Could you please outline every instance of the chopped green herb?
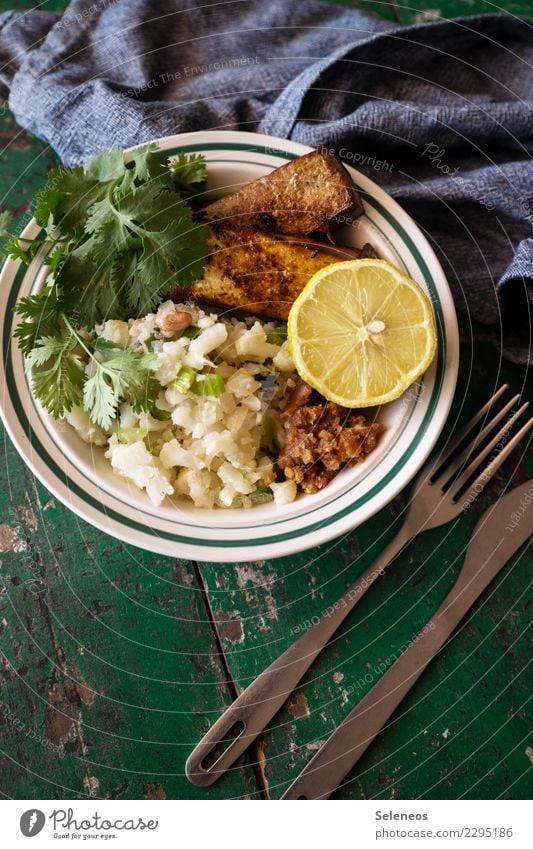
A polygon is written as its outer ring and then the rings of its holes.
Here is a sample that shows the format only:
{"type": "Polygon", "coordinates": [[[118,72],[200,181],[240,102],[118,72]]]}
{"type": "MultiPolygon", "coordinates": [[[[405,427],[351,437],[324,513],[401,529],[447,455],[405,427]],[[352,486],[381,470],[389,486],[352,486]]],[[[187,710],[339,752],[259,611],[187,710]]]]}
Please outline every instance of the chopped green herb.
{"type": "Polygon", "coordinates": [[[171,419],[171,413],[170,411],[159,409],[161,408],[154,407],[151,412],[153,418],[159,421],[166,421],[171,419]]]}
{"type": "Polygon", "coordinates": [[[200,396],[212,396],[216,397],[222,395],[225,389],[224,380],[218,375],[209,375],[202,379],[197,379],[195,383],[191,386],[191,392],[200,396]]]}
{"type": "Polygon", "coordinates": [[[196,339],[201,332],[201,328],[197,327],[198,326],[191,325],[183,331],[182,336],[191,340],[196,339]]]}
{"type": "Polygon", "coordinates": [[[170,165],[170,169],[174,183],[177,189],[188,195],[198,192],[204,188],[207,176],[207,172],[204,157],[199,154],[187,154],[180,152],[177,156],[172,159],[170,165]]]}
{"type": "Polygon", "coordinates": [[[182,367],[174,380],[168,384],[168,388],[178,392],[182,394],[186,394],[196,381],[197,373],[194,369],[187,367],[182,367]]]}
{"type": "Polygon", "coordinates": [[[37,193],[32,214],[47,234],[43,239],[27,240],[10,233],[11,217],[0,212],[0,235],[11,258],[29,263],[42,245],[52,248],[45,262],[50,268],[49,283],[42,293],[22,298],[14,309],[21,318],[14,333],[31,370],[35,394],[54,417],[59,417],[81,402],[93,421],[108,429],[120,402],[128,399],[136,412],[151,410],[158,389],[150,356],[117,346],[104,346],[101,339],[88,342],[82,328],[91,329],[98,323],[109,319],[126,320],[156,308],[166,293],[177,285],[188,286],[202,275],[206,248],[206,228],[194,222],[185,198],[199,191],[205,179],[204,157],[181,153],[170,167],[165,153],[152,144],[139,149],[131,162],[125,164],[121,150],[104,151],[91,159],[87,166],[60,167],[49,174],[48,184],[37,193]],[[85,368],[88,361],[94,363],[88,375],[85,368]]]}
{"type": "Polygon", "coordinates": [[[269,343],[281,346],[288,338],[288,334],[287,325],[283,324],[275,328],[267,334],[267,340],[269,343]]]}
{"type": "Polygon", "coordinates": [[[117,434],[118,441],[123,444],[132,444],[144,439],[147,435],[149,431],[145,428],[135,427],[122,427],[118,429],[117,434]]]}

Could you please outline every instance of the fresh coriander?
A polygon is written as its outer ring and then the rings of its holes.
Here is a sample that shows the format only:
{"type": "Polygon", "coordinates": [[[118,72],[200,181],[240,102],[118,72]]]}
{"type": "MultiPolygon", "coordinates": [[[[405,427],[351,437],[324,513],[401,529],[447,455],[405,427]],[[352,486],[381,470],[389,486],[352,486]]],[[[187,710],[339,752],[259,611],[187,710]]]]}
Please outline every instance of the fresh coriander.
{"type": "Polygon", "coordinates": [[[125,163],[120,150],[104,151],[91,159],[86,166],[60,167],[49,173],[47,185],[36,195],[32,213],[47,235],[30,241],[13,234],[11,215],[0,212],[0,236],[10,257],[29,264],[41,247],[53,248],[44,260],[51,270],[45,291],[21,299],[14,309],[20,318],[14,334],[31,370],[34,392],[53,417],[61,417],[76,404],[83,404],[93,421],[108,430],[122,401],[128,401],[136,413],[152,409],[159,387],[152,375],[157,357],[93,338],[88,333],[96,324],[109,319],[128,320],[155,308],[173,287],[190,285],[202,275],[206,248],[206,228],[195,222],[186,199],[200,191],[205,181],[205,163],[201,155],[180,154],[169,164],[166,154],[152,144],[139,149],[131,162],[125,163]]]}

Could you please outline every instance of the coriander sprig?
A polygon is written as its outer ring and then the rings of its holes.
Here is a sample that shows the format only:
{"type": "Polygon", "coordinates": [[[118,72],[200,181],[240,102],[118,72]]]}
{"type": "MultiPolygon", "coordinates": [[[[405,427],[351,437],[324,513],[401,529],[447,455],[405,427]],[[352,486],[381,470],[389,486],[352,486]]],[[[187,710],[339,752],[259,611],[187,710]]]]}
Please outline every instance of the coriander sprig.
{"type": "Polygon", "coordinates": [[[137,151],[134,160],[125,164],[121,150],[105,151],[92,158],[86,166],[62,167],[50,172],[47,184],[36,196],[32,213],[47,235],[30,241],[13,235],[10,215],[0,212],[0,235],[11,258],[29,264],[42,246],[54,247],[45,260],[51,271],[45,291],[22,298],[14,309],[21,318],[14,332],[32,375],[34,393],[54,417],[61,417],[76,404],[82,404],[94,422],[107,429],[116,415],[118,404],[127,399],[137,413],[152,407],[159,387],[152,375],[155,358],[101,339],[88,341],[88,331],[107,319],[126,320],[156,308],[164,296],[176,286],[188,286],[202,275],[206,248],[206,229],[194,221],[188,199],[203,188],[206,172],[203,156],[179,154],[170,165],[165,154],[153,143],[137,151]]]}
{"type": "Polygon", "coordinates": [[[71,324],[65,315],[61,313],[55,336],[40,336],[26,358],[26,364],[31,369],[35,394],[55,417],[61,417],[76,404],[82,404],[90,413],[92,421],[107,430],[116,416],[119,403],[124,400],[128,401],[136,413],[149,411],[157,398],[159,387],[151,372],[157,367],[156,357],[140,353],[117,343],[94,337],[89,341],[71,324]]]}

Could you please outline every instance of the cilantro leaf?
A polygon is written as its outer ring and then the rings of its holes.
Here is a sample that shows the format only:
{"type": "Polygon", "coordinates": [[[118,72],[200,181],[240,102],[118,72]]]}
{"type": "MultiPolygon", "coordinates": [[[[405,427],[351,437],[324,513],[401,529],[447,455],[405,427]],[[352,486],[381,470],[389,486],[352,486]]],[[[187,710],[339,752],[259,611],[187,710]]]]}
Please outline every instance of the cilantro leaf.
{"type": "Polygon", "coordinates": [[[117,407],[117,401],[116,394],[113,388],[106,379],[106,375],[101,369],[97,369],[96,373],[90,378],[86,382],[83,388],[83,408],[88,411],[92,420],[97,424],[104,429],[109,428],[113,419],[116,415],[117,407]]]}
{"type": "Polygon", "coordinates": [[[27,359],[27,363],[32,369],[32,385],[36,396],[55,418],[61,417],[75,405],[81,402],[83,393],[83,384],[86,377],[84,367],[79,355],[74,350],[77,346],[77,339],[69,331],[54,337],[40,337],[27,359]]]}
{"type": "Polygon", "coordinates": [[[55,336],[40,336],[31,352],[26,356],[26,365],[31,368],[45,365],[49,359],[61,356],[65,350],[70,348],[71,338],[66,339],[60,335],[55,336]]]}
{"type": "Polygon", "coordinates": [[[170,168],[167,155],[152,143],[137,150],[133,159],[125,164],[121,150],[103,151],[84,166],[60,167],[49,173],[47,185],[38,192],[32,213],[48,235],[45,239],[23,240],[10,235],[11,217],[6,213],[0,213],[0,237],[8,240],[7,248],[12,256],[29,264],[42,243],[54,245],[45,262],[49,268],[49,285],[42,293],[21,299],[14,309],[21,318],[14,332],[31,372],[35,394],[53,416],[61,416],[75,404],[83,403],[93,421],[108,429],[121,402],[127,399],[136,412],[151,410],[160,388],[152,373],[156,366],[147,354],[92,339],[84,331],[107,319],[126,319],[156,307],[167,293],[177,285],[185,286],[202,276],[206,247],[206,228],[194,222],[186,197],[200,190],[205,178],[205,167],[202,156],[179,154],[170,168]]]}
{"type": "Polygon", "coordinates": [[[61,225],[62,234],[69,237],[74,237],[84,229],[88,209],[106,194],[109,185],[88,177],[81,166],[75,166],[70,169],[63,166],[50,172],[47,185],[38,192],[34,209],[34,215],[39,224],[49,232],[51,227],[61,225]]]}
{"type": "Polygon", "coordinates": [[[88,163],[85,169],[85,173],[89,179],[105,183],[110,181],[114,181],[123,177],[126,169],[122,152],[118,149],[112,150],[105,150],[94,156],[88,163]]]}
{"type": "Polygon", "coordinates": [[[147,412],[152,408],[160,388],[158,383],[151,375],[152,362],[149,358],[131,349],[111,343],[105,344],[105,340],[96,340],[95,349],[106,358],[101,361],[95,361],[96,370],[93,376],[86,381],[84,388],[84,408],[89,412],[91,419],[105,429],[109,428],[113,419],[116,415],[117,407],[121,400],[128,399],[136,413],[147,412]]]}
{"type": "Polygon", "coordinates": [[[203,187],[206,181],[207,171],[204,157],[200,154],[188,154],[180,152],[171,160],[170,169],[174,186],[180,191],[186,194],[198,193],[203,187]]]}
{"type": "Polygon", "coordinates": [[[51,273],[57,272],[61,264],[65,258],[65,254],[63,250],[59,245],[45,258],[44,263],[50,267],[51,273]]]}
{"type": "Polygon", "coordinates": [[[124,307],[121,301],[119,292],[115,289],[109,263],[96,263],[88,259],[84,259],[73,252],[66,259],[56,275],[56,283],[61,293],[61,302],[74,326],[91,328],[96,324],[109,319],[122,319],[124,315],[124,307]]]}
{"type": "Polygon", "coordinates": [[[56,299],[47,291],[36,295],[28,296],[21,299],[16,305],[14,311],[24,319],[15,328],[14,335],[25,355],[29,355],[41,336],[52,336],[56,334],[61,320],[61,314],[59,305],[56,299]]]}
{"type": "Polygon", "coordinates": [[[135,180],[139,182],[148,182],[163,179],[163,183],[168,183],[170,179],[170,173],[168,163],[168,156],[165,151],[159,150],[157,143],[150,143],[136,150],[133,162],[133,171],[135,180]]]}
{"type": "Polygon", "coordinates": [[[13,260],[20,260],[29,265],[35,255],[41,244],[40,242],[21,239],[16,236],[11,236],[6,243],[6,251],[13,260]]]}
{"type": "Polygon", "coordinates": [[[142,240],[143,250],[132,283],[127,294],[130,306],[140,312],[150,312],[159,302],[162,295],[172,289],[176,284],[172,281],[173,273],[170,266],[179,250],[176,243],[182,235],[179,220],[170,222],[162,232],[154,231],[146,232],[142,240]],[[153,284],[157,280],[157,288],[153,284]]]}
{"type": "Polygon", "coordinates": [[[113,354],[104,361],[102,367],[110,378],[118,398],[128,398],[135,412],[147,411],[153,406],[160,387],[151,374],[151,361],[144,355],[127,348],[113,354]]]}

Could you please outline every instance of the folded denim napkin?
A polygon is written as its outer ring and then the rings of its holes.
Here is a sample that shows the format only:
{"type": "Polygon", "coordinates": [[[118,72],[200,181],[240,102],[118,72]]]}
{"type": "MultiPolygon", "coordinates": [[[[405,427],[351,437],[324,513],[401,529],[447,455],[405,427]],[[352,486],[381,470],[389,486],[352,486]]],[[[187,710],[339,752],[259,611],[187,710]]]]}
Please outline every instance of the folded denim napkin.
{"type": "Polygon", "coordinates": [[[17,11],[0,15],[0,90],[21,125],[49,142],[67,164],[84,160],[101,148],[132,145],[172,133],[206,129],[239,129],[283,136],[314,146],[330,148],[381,185],[413,216],[436,250],[451,283],[458,308],[489,326],[504,355],[516,362],[531,362],[531,326],[533,295],[533,72],[533,21],[506,14],[480,16],[401,27],[359,11],[312,0],[230,0],[216,3],[192,0],[74,0],[64,13],[17,11]]]}

